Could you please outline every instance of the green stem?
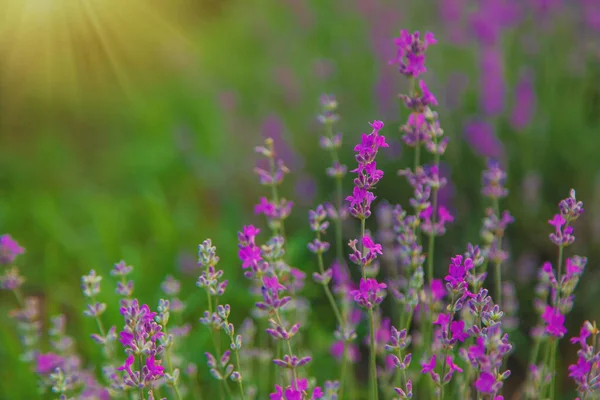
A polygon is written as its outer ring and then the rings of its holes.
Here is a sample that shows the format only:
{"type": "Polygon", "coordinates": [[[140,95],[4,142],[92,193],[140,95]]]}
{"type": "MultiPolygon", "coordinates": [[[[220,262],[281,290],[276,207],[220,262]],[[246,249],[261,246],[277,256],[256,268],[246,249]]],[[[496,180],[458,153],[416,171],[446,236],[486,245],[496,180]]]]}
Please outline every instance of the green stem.
{"type": "Polygon", "coordinates": [[[543,365],[544,368],[542,373],[542,377],[540,381],[540,389],[541,399],[544,399],[546,391],[547,385],[544,384],[544,378],[546,373],[549,368],[549,362],[552,344],[550,339],[546,344],[545,349],[545,353],[543,365]]]}
{"type": "MultiPolygon", "coordinates": [[[[592,337],[593,349],[592,354],[596,354],[597,348],[597,333],[595,332],[592,337]]],[[[589,368],[591,369],[587,372],[586,383],[590,382],[591,373],[593,368],[589,368]]],[[[589,387],[583,395],[582,400],[587,400],[588,395],[590,392],[589,387]]],[[[594,329],[595,327],[595,322],[594,324],[594,329]]]]}
{"type": "Polygon", "coordinates": [[[338,394],[339,398],[343,400],[343,397],[345,386],[347,372],[348,366],[347,358],[348,356],[348,344],[349,343],[344,340],[344,346],[343,350],[341,370],[340,377],[340,388],[338,394]]]}
{"type": "MultiPolygon", "coordinates": [[[[550,363],[551,367],[550,397],[550,399],[554,400],[555,386],[556,375],[555,370],[557,353],[558,339],[553,341],[550,363]]],[[[559,245],[558,259],[557,266],[557,275],[556,279],[560,282],[561,278],[564,247],[563,245],[559,245]]],[[[558,307],[560,299],[560,285],[557,289],[556,295],[554,300],[554,304],[555,312],[558,312],[558,307]]]]}
{"type": "MultiPolygon", "coordinates": [[[[272,155],[268,157],[271,174],[273,176],[275,176],[276,170],[275,157],[273,144],[271,139],[268,143],[272,155]]],[[[272,198],[272,202],[278,206],[280,203],[277,185],[274,181],[271,185],[272,198]]],[[[284,221],[280,219],[279,224],[279,233],[281,237],[285,237],[284,221]]],[[[274,234],[277,234],[277,230],[274,230],[274,234]]]]}
{"type": "Polygon", "coordinates": [[[446,348],[441,372],[442,372],[441,376],[440,377],[442,381],[441,380],[440,389],[440,393],[439,398],[440,400],[444,400],[444,398],[445,392],[444,394],[445,388],[444,377],[446,373],[447,364],[447,360],[449,349],[450,348],[446,348]]]}
{"type": "MultiPolygon", "coordinates": [[[[295,367],[291,369],[292,371],[292,375],[293,379],[291,383],[292,388],[296,389],[296,386],[298,381],[296,368],[295,367]]],[[[293,358],[293,353],[291,345],[291,339],[289,339],[285,340],[288,350],[288,355],[293,358]]],[[[279,326],[283,327],[282,319],[281,318],[278,310],[275,310],[275,315],[277,322],[279,326]]]]}
{"type": "Polygon", "coordinates": [[[378,400],[378,387],[377,382],[376,359],[375,336],[375,322],[373,310],[369,308],[370,328],[370,369],[370,384],[372,392],[372,398],[370,399],[378,400]]]}
{"type": "MultiPolygon", "coordinates": [[[[343,249],[342,226],[341,213],[343,202],[343,184],[341,176],[335,176],[336,184],[336,193],[335,204],[338,215],[338,217],[335,221],[336,254],[336,258],[341,265],[344,259],[343,249]]],[[[330,140],[333,139],[333,122],[327,122],[325,126],[326,135],[330,140]]],[[[333,147],[330,151],[330,155],[331,159],[334,164],[339,163],[339,157],[336,149],[333,147]]]]}
{"type": "MultiPolygon", "coordinates": [[[[168,369],[171,376],[173,376],[174,369],[173,366],[171,358],[171,348],[172,344],[167,348],[165,349],[165,353],[167,364],[168,369]]],[[[172,385],[173,389],[178,400],[182,400],[182,399],[178,386],[176,382],[173,382],[172,385]]],[[[168,334],[167,331],[167,327],[165,323],[163,326],[163,331],[166,338],[168,334]]]]}
{"type": "MultiPolygon", "coordinates": [[[[502,308],[502,277],[501,264],[500,260],[494,261],[495,269],[495,281],[496,303],[502,308]]],[[[493,206],[494,212],[499,222],[501,217],[500,215],[499,202],[498,198],[493,198],[493,206]]],[[[496,239],[497,243],[496,245],[498,254],[502,251],[502,236],[498,236],[496,239]]]]}
{"type": "MultiPolygon", "coordinates": [[[[139,370],[141,376],[143,365],[142,355],[140,353],[138,360],[139,370]]],[[[144,392],[144,387],[142,386],[143,387],[139,387],[139,398],[140,400],[144,400],[145,399],[144,392]]]]}
{"type": "MultiPolygon", "coordinates": [[[[365,236],[366,226],[366,220],[363,216],[361,219],[361,253],[364,257],[364,246],[363,241],[365,236]]],[[[362,275],[363,279],[366,279],[366,266],[363,266],[362,271],[362,275]]]]}
{"type": "Polygon", "coordinates": [[[21,309],[24,309],[25,307],[24,299],[22,294],[20,288],[16,287],[18,288],[13,289],[13,292],[18,304],[21,309]]]}

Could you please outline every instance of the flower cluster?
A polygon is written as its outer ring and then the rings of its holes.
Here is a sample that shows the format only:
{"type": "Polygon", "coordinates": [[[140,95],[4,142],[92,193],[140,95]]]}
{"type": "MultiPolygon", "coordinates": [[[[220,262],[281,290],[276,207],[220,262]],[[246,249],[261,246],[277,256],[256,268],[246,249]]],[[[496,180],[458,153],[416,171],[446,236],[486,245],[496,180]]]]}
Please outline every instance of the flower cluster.
{"type": "Polygon", "coordinates": [[[495,395],[500,392],[504,382],[510,375],[510,370],[502,371],[503,361],[512,349],[508,339],[508,334],[503,332],[502,323],[503,313],[498,305],[493,303],[486,289],[482,289],[468,301],[468,310],[476,323],[466,331],[475,339],[475,344],[461,350],[461,356],[478,375],[474,383],[476,393],[487,396],[493,395],[494,400],[499,397],[495,395]]]}
{"type": "Polygon", "coordinates": [[[600,387],[600,371],[599,367],[600,357],[600,351],[597,344],[599,332],[595,323],[585,321],[580,330],[580,335],[570,339],[571,343],[579,343],[580,347],[577,353],[578,358],[576,363],[568,366],[569,375],[575,382],[581,398],[585,399],[590,396],[595,398],[600,387]],[[591,344],[587,344],[589,339],[591,339],[591,344]]]}
{"type": "Polygon", "coordinates": [[[351,215],[359,219],[367,219],[371,214],[371,204],[376,197],[371,191],[383,176],[383,171],[377,169],[375,158],[380,147],[389,147],[385,140],[385,137],[379,134],[384,125],[383,122],[375,120],[371,125],[373,129],[370,134],[363,134],[361,142],[353,149],[356,153],[355,157],[358,163],[358,167],[352,171],[359,175],[354,180],[353,194],[345,199],[350,203],[349,208],[351,215]]]}
{"type": "Polygon", "coordinates": [[[262,155],[267,159],[269,167],[268,170],[260,167],[256,167],[255,171],[259,178],[261,184],[272,188],[273,195],[270,200],[265,197],[261,197],[259,202],[255,207],[255,213],[265,215],[270,227],[275,230],[281,230],[284,221],[290,214],[294,203],[283,198],[280,199],[277,192],[277,187],[283,183],[284,175],[290,172],[281,159],[277,160],[273,140],[269,138],[265,140],[265,145],[256,147],[256,152],[262,155]]]}
{"type": "Polygon", "coordinates": [[[124,381],[125,385],[136,388],[151,387],[153,382],[161,378],[164,374],[164,369],[161,360],[156,357],[162,354],[164,347],[159,341],[164,334],[161,325],[155,322],[156,312],[152,312],[146,304],[140,306],[138,300],[134,299],[120,308],[120,312],[125,320],[124,330],[119,333],[119,340],[128,356],[124,364],[117,369],[125,372],[124,381]],[[133,367],[137,359],[139,367],[133,367]]]}
{"type": "Polygon", "coordinates": [[[26,279],[21,275],[19,270],[16,266],[12,266],[16,258],[24,253],[25,249],[18,244],[10,235],[5,234],[0,237],[0,267],[6,266],[5,271],[0,271],[0,290],[4,290],[13,291],[16,296],[20,296],[19,289],[26,279]]]}
{"type": "Polygon", "coordinates": [[[396,57],[389,63],[397,65],[400,73],[408,77],[417,77],[427,71],[425,64],[425,53],[430,45],[437,43],[433,33],[427,32],[421,40],[420,32],[415,32],[411,34],[408,30],[401,30],[400,37],[394,39],[394,43],[397,48],[397,52],[396,57]]]}

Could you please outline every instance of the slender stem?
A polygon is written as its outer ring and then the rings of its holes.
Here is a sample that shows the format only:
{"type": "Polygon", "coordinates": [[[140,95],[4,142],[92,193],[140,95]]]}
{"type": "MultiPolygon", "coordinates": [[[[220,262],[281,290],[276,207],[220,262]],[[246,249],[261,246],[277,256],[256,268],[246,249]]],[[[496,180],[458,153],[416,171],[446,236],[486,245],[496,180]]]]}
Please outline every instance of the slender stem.
{"type": "MultiPolygon", "coordinates": [[[[271,174],[274,177],[276,173],[276,168],[274,150],[271,139],[269,143],[272,156],[268,157],[271,174]]],[[[271,185],[272,198],[272,202],[278,207],[280,203],[278,190],[277,185],[274,181],[271,185]]],[[[279,219],[279,234],[283,237],[285,237],[284,221],[279,219]]],[[[277,234],[277,231],[275,230],[274,234],[277,234]]]]}
{"type": "MultiPolygon", "coordinates": [[[[366,220],[363,216],[361,219],[361,252],[364,257],[364,246],[363,241],[365,236],[366,226],[366,220]]],[[[366,269],[363,265],[362,272],[362,276],[364,280],[366,277],[366,269]]]]}
{"type": "MultiPolygon", "coordinates": [[[[294,367],[295,368],[291,368],[292,372],[292,375],[293,379],[291,383],[292,388],[296,389],[297,381],[298,381],[296,368],[294,367]]],[[[291,339],[285,340],[288,350],[288,355],[293,358],[293,353],[291,345],[291,339]]],[[[279,326],[283,327],[282,319],[281,318],[278,310],[275,310],[275,315],[277,322],[279,326]]]]}
{"type": "MultiPolygon", "coordinates": [[[[343,249],[342,226],[341,212],[343,203],[343,182],[341,176],[335,176],[336,184],[336,191],[335,204],[338,215],[338,217],[335,221],[336,254],[336,258],[341,265],[344,259],[343,249]]],[[[327,122],[325,125],[326,134],[329,139],[333,139],[333,122],[327,122]]],[[[331,159],[334,164],[339,163],[339,157],[336,149],[331,147],[330,153],[331,159]]]]}
{"type": "Polygon", "coordinates": [[[229,399],[233,398],[233,395],[231,389],[228,384],[227,379],[223,379],[222,381],[224,385],[226,391],[229,399]]]}
{"type": "Polygon", "coordinates": [[[445,387],[444,378],[446,373],[447,363],[449,348],[446,348],[441,372],[442,372],[441,377],[442,383],[441,381],[440,390],[439,400],[444,400],[444,398],[445,392],[444,394],[445,387]]]}
{"type": "MultiPolygon", "coordinates": [[[[238,371],[241,375],[241,365],[239,353],[239,351],[236,347],[235,352],[237,365],[238,371]]],[[[240,392],[242,400],[245,400],[245,394],[243,386],[243,380],[241,376],[238,382],[239,382],[240,392]]],[[[233,342],[233,335],[232,337],[232,344],[233,342]]]]}
{"type": "MultiPolygon", "coordinates": [[[[586,382],[588,385],[588,387],[586,391],[583,395],[583,396],[582,400],[586,400],[590,392],[589,388],[589,384],[591,375],[593,368],[590,368],[587,374],[585,383],[586,382]]],[[[592,354],[596,354],[597,348],[597,333],[594,333],[592,337],[593,348],[592,353],[592,354]]]]}
{"type": "MultiPolygon", "coordinates": [[[[171,343],[168,348],[165,349],[165,353],[167,364],[168,369],[171,376],[173,376],[174,369],[173,366],[171,358],[171,349],[172,343],[171,343]]],[[[181,395],[178,387],[177,382],[173,382],[172,385],[173,389],[178,400],[182,400],[182,396],[181,395]]],[[[166,338],[168,336],[166,323],[163,326],[163,331],[166,338]]]]}
{"type": "MultiPolygon", "coordinates": [[[[553,340],[551,351],[551,357],[550,361],[551,369],[550,395],[550,399],[554,400],[556,373],[555,375],[555,370],[557,353],[558,339],[553,340]]],[[[562,270],[563,253],[564,245],[559,245],[558,259],[557,264],[557,279],[560,283],[562,270]]],[[[557,289],[554,301],[555,312],[558,312],[558,307],[560,299],[560,285],[557,289]]]]}
{"type": "Polygon", "coordinates": [[[549,362],[552,344],[551,341],[553,340],[549,340],[546,344],[545,349],[545,353],[543,367],[543,373],[542,377],[540,381],[540,398],[544,399],[546,391],[547,385],[544,384],[544,380],[546,372],[549,367],[549,362]]]}
{"type": "Polygon", "coordinates": [[[20,288],[16,287],[18,288],[13,289],[13,294],[14,292],[15,297],[20,308],[22,309],[25,307],[23,295],[22,294],[20,288]]]}
{"type": "Polygon", "coordinates": [[[342,358],[342,362],[340,376],[340,388],[338,394],[340,399],[343,399],[343,397],[345,386],[347,372],[348,366],[347,358],[348,356],[348,344],[349,343],[344,340],[344,345],[342,358]]]}
{"type": "MultiPolygon", "coordinates": [[[[142,356],[140,353],[138,360],[139,369],[140,377],[142,373],[143,363],[142,356]]],[[[139,387],[139,398],[140,400],[144,400],[145,399],[144,392],[144,386],[140,386],[142,387],[139,387]]]]}
{"type": "MultiPolygon", "coordinates": [[[[340,311],[328,285],[329,284],[323,283],[322,285],[332,308],[336,317],[338,324],[345,330],[345,320],[340,311]]],[[[321,252],[317,253],[317,258],[319,270],[321,274],[324,274],[324,267],[323,256],[321,252]]],[[[317,232],[316,235],[317,240],[320,240],[321,236],[320,232],[317,232]]]]}
{"type": "Polygon", "coordinates": [[[550,371],[551,375],[550,396],[550,400],[554,400],[555,392],[555,386],[556,364],[556,356],[557,350],[558,340],[554,340],[552,344],[551,345],[551,362],[550,371]]]}
{"type": "Polygon", "coordinates": [[[372,392],[372,396],[371,399],[378,400],[378,387],[377,382],[376,359],[375,336],[375,322],[373,310],[369,308],[370,328],[370,377],[370,384],[372,392]]]}
{"type": "MultiPolygon", "coordinates": [[[[502,308],[502,279],[501,262],[498,258],[494,263],[495,267],[495,283],[496,303],[502,308]]],[[[499,202],[498,198],[493,198],[493,206],[494,212],[499,222],[501,217],[500,215],[499,202]]],[[[496,239],[497,243],[496,245],[498,254],[502,251],[502,236],[498,236],[496,239]]]]}

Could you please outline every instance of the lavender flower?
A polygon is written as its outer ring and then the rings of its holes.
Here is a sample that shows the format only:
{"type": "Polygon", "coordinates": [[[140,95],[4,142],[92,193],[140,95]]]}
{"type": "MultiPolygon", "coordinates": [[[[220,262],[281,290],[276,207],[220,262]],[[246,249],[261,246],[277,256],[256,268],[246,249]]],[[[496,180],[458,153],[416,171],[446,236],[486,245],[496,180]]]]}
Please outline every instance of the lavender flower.
{"type": "Polygon", "coordinates": [[[5,265],[12,264],[17,257],[18,256],[24,254],[25,249],[18,244],[10,235],[6,234],[0,236],[0,265],[3,264],[5,265]]]}
{"type": "Polygon", "coordinates": [[[427,71],[424,64],[425,60],[425,54],[429,45],[435,44],[437,41],[432,33],[427,32],[421,40],[420,32],[415,32],[411,35],[408,30],[401,30],[400,37],[394,39],[394,43],[397,48],[397,53],[395,58],[390,61],[390,64],[394,64],[398,66],[399,72],[405,76],[414,78],[427,71]]]}
{"type": "Polygon", "coordinates": [[[159,341],[164,335],[161,325],[155,322],[156,312],[151,312],[147,305],[140,306],[137,299],[133,299],[131,302],[123,301],[120,311],[125,320],[124,330],[119,333],[119,340],[128,356],[124,364],[117,369],[126,372],[123,381],[126,386],[137,388],[141,393],[145,387],[151,387],[154,382],[164,376],[164,368],[156,357],[163,353],[164,347],[159,341]],[[137,358],[139,368],[133,367],[137,358]]]}
{"type": "Polygon", "coordinates": [[[269,171],[259,167],[255,167],[255,172],[259,177],[260,183],[266,186],[270,186],[272,191],[272,198],[268,199],[263,196],[255,207],[255,214],[264,214],[269,225],[274,232],[283,231],[283,225],[284,221],[290,214],[293,203],[283,198],[279,198],[278,187],[282,184],[285,174],[290,172],[281,159],[277,159],[274,146],[273,139],[269,138],[265,140],[265,145],[256,147],[256,152],[262,155],[267,159],[269,166],[269,171]]]}

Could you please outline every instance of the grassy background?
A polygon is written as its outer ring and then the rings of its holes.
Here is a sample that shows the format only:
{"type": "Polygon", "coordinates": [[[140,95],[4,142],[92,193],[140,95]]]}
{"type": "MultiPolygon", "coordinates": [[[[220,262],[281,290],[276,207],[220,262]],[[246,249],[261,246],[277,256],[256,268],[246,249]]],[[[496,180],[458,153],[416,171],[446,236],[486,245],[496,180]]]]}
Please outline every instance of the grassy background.
{"type": "MultiPolygon", "coordinates": [[[[0,231],[10,233],[28,250],[19,262],[27,279],[26,292],[42,296],[45,314],[65,313],[82,354],[89,361],[99,354],[87,337],[94,325],[82,316],[83,301],[79,287],[80,276],[93,269],[105,275],[120,258],[135,266],[136,296],[150,304],[158,302],[157,287],[167,273],[182,278],[185,292],[194,294],[196,276],[181,273],[182,260],[195,256],[195,246],[207,237],[213,238],[232,286],[228,297],[238,323],[248,308],[244,287],[236,254],[236,232],[243,224],[260,222],[250,212],[262,189],[249,172],[256,161],[251,147],[273,134],[292,171],[285,188],[286,196],[297,201],[291,232],[295,265],[310,273],[315,266],[303,249],[310,237],[305,221],[307,208],[330,198],[330,186],[323,172],[328,163],[317,145],[319,126],[315,122],[320,92],[335,93],[339,101],[346,162],[352,163],[352,147],[372,119],[384,119],[386,136],[398,143],[397,127],[406,116],[394,97],[406,84],[386,62],[394,53],[392,40],[400,28],[434,31],[440,43],[429,51],[427,81],[440,102],[441,123],[451,141],[445,158],[454,187],[452,203],[458,221],[439,243],[445,258],[463,249],[467,241],[477,241],[483,205],[477,196],[484,159],[464,138],[465,124],[478,117],[491,124],[502,141],[511,193],[505,205],[518,220],[509,230],[511,255],[505,274],[517,279],[526,334],[531,313],[530,282],[523,278],[526,256],[536,263],[555,257],[545,223],[572,186],[586,205],[586,216],[578,225],[576,251],[591,259],[568,325],[577,330],[583,319],[597,317],[598,311],[590,306],[597,297],[600,211],[600,76],[598,33],[583,29],[577,6],[546,15],[524,12],[518,24],[503,31],[500,45],[505,78],[507,111],[492,117],[483,115],[479,80],[481,47],[465,23],[466,7],[459,23],[439,16],[437,1],[403,2],[258,0],[251,2],[170,2],[153,9],[141,3],[93,9],[47,14],[44,25],[30,11],[9,2],[0,40],[0,231]],[[523,67],[533,72],[536,110],[531,123],[519,132],[509,124],[515,84],[523,67]],[[30,29],[27,34],[8,18],[17,14],[30,29]],[[466,39],[456,44],[450,34],[457,27],[466,39]],[[57,30],[66,22],[77,35],[57,30]]],[[[35,381],[24,364],[17,361],[20,345],[7,315],[13,299],[0,294],[0,399],[35,399],[35,381]]],[[[405,201],[409,193],[393,172],[412,163],[409,150],[384,158],[386,176],[377,193],[391,202],[405,201]]],[[[309,339],[323,350],[333,322],[315,317],[315,331],[309,339]]],[[[201,365],[202,349],[207,339],[199,328],[186,345],[201,365]]],[[[192,294],[188,319],[195,322],[204,305],[192,294]]],[[[526,346],[525,338],[516,337],[515,371],[522,371],[525,360],[519,353],[519,344],[526,346]]],[[[327,379],[328,360],[314,362],[312,374],[327,379]]],[[[574,358],[575,348],[563,341],[564,363],[574,358]]],[[[115,324],[120,320],[114,306],[109,314],[115,324]]],[[[315,308],[322,299],[312,290],[315,308]]]]}

